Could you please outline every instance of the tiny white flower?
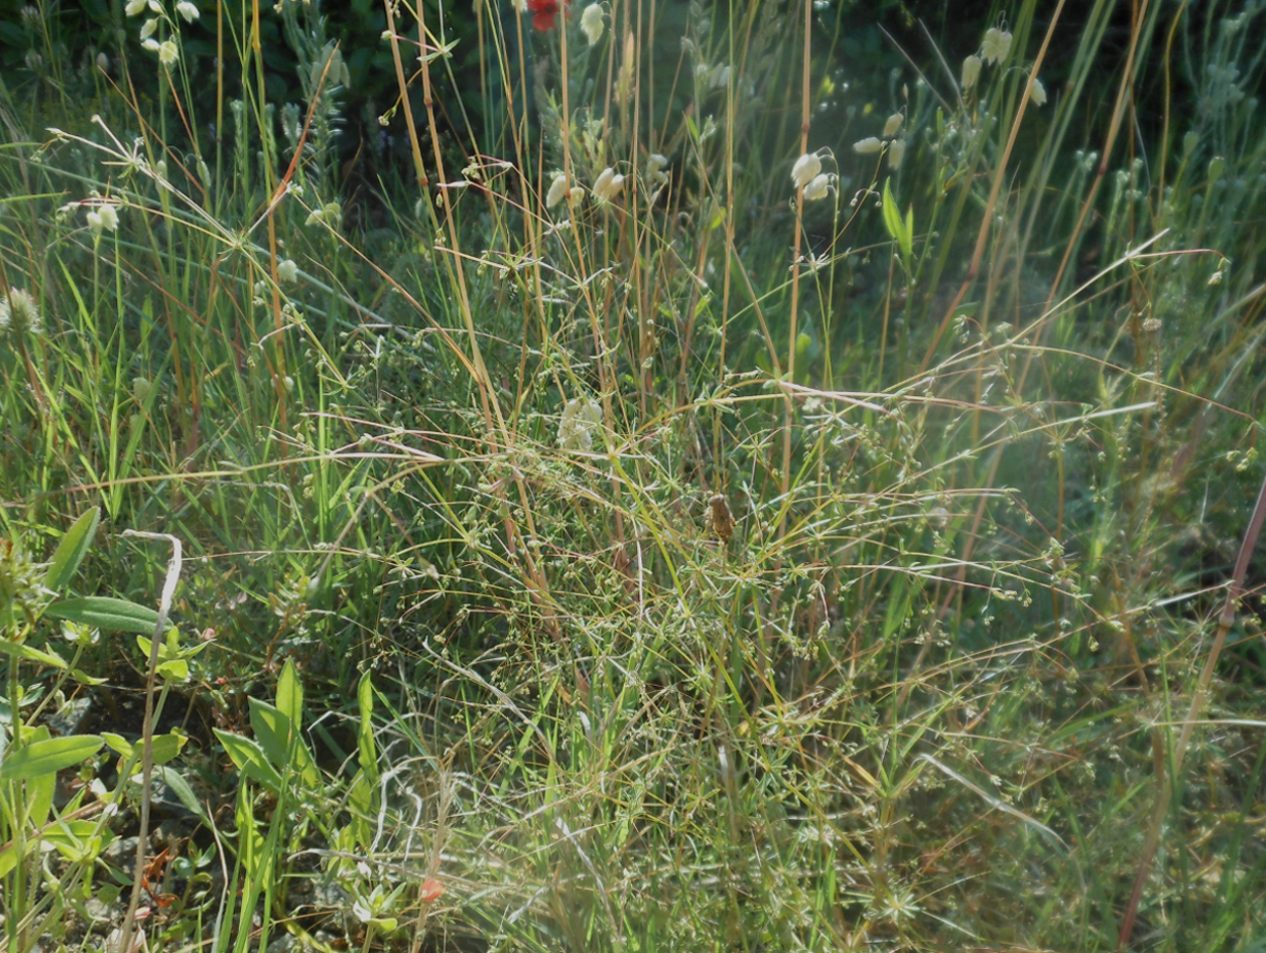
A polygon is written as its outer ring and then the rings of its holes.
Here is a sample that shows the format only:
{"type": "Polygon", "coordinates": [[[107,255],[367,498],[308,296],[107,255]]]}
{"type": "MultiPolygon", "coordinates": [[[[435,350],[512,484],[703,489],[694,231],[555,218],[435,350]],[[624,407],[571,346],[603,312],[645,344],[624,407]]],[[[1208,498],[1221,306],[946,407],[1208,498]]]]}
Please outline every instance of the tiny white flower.
{"type": "Polygon", "coordinates": [[[821,159],[816,153],[807,153],[800,156],[795,163],[791,172],[791,178],[796,188],[806,187],[821,171],[821,159]]]}
{"type": "Polygon", "coordinates": [[[980,57],[974,54],[966,57],[963,61],[961,69],[961,86],[964,91],[971,89],[976,83],[980,75],[982,67],[982,61],[980,57]]]}
{"type": "Polygon", "coordinates": [[[136,16],[145,11],[147,7],[147,0],[128,0],[125,6],[125,12],[128,17],[136,16]]]}
{"type": "Polygon", "coordinates": [[[614,199],[623,188],[624,176],[615,172],[611,167],[607,167],[599,175],[592,188],[593,195],[600,200],[610,201],[614,199]]]}
{"type": "Polygon", "coordinates": [[[886,121],[882,133],[882,137],[886,139],[894,137],[899,130],[903,122],[904,116],[898,112],[890,115],[886,121]]]}
{"type": "Polygon", "coordinates": [[[903,160],[906,147],[906,142],[902,139],[896,139],[889,143],[888,154],[888,166],[890,170],[895,170],[899,168],[903,160]]]}
{"type": "Polygon", "coordinates": [[[292,259],[285,259],[277,263],[277,268],[278,276],[281,282],[286,284],[293,283],[298,279],[299,272],[297,264],[292,259]]]}
{"type": "Polygon", "coordinates": [[[567,194],[569,189],[567,177],[564,173],[559,173],[553,178],[546,197],[546,207],[551,208],[559,203],[567,194]]]}
{"type": "Polygon", "coordinates": [[[158,51],[159,62],[165,67],[170,67],[178,61],[179,55],[179,50],[176,43],[172,40],[168,39],[161,44],[158,51]]]}
{"type": "Polygon", "coordinates": [[[858,154],[863,155],[868,155],[875,154],[881,151],[883,147],[882,141],[876,137],[867,137],[853,143],[852,149],[858,154]]]}
{"type": "Polygon", "coordinates": [[[1012,42],[1012,34],[1008,31],[991,28],[986,32],[981,49],[981,55],[985,63],[1002,63],[1007,59],[1012,42]]]}
{"type": "Polygon", "coordinates": [[[198,19],[200,14],[196,5],[188,0],[180,0],[176,6],[177,13],[188,23],[192,23],[198,19]]]}
{"type": "Polygon", "coordinates": [[[830,192],[835,176],[828,173],[821,173],[813,178],[804,189],[804,197],[806,201],[815,201],[826,197],[830,192]]]}
{"type": "Polygon", "coordinates": [[[591,3],[583,10],[580,21],[580,28],[590,45],[596,45],[603,35],[605,23],[603,12],[600,3],[591,3]]]}
{"type": "Polygon", "coordinates": [[[1044,105],[1047,101],[1047,93],[1040,79],[1035,76],[1032,80],[1031,85],[1030,98],[1034,105],[1040,107],[1044,105]]]}

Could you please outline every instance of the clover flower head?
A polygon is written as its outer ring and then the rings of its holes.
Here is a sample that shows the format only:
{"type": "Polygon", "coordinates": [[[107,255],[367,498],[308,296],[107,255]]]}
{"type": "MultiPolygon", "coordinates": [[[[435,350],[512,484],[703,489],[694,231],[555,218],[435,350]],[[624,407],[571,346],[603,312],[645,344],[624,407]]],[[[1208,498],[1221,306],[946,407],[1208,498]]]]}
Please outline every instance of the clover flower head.
{"type": "Polygon", "coordinates": [[[0,292],[0,332],[11,331],[18,335],[26,333],[34,335],[39,334],[42,328],[42,321],[37,302],[29,292],[23,289],[12,287],[6,292],[0,292]]]}
{"type": "Polygon", "coordinates": [[[559,423],[558,441],[561,448],[567,450],[590,451],[593,446],[594,436],[602,422],[602,412],[598,404],[590,398],[573,398],[565,404],[559,423]]]}

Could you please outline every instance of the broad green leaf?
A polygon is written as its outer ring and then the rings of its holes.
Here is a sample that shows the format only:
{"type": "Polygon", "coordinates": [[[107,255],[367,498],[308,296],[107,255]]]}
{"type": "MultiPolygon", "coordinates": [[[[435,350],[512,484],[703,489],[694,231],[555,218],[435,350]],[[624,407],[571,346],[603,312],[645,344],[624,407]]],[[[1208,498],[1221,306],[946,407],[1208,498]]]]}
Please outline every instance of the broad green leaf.
{"type": "Polygon", "coordinates": [[[100,512],[96,506],[81,515],[62,537],[55,551],[45,576],[45,586],[53,592],[60,594],[70,582],[92,544],[99,524],[100,512]]]}
{"type": "Polygon", "coordinates": [[[134,757],[135,753],[135,748],[133,744],[121,735],[111,732],[102,732],[101,736],[108,747],[125,759],[130,759],[134,757]]]}
{"type": "MultiPolygon", "coordinates": [[[[153,764],[157,766],[167,763],[177,757],[189,738],[185,732],[176,729],[169,733],[154,736],[152,743],[153,764]]],[[[144,748],[142,740],[132,742],[120,735],[110,732],[103,732],[102,737],[108,747],[120,755],[122,759],[134,767],[142,763],[144,748]]]]}
{"type": "Polygon", "coordinates": [[[0,653],[16,658],[37,662],[58,669],[67,669],[67,664],[60,656],[48,651],[37,649],[31,646],[6,640],[0,639],[0,653]]]}
{"type": "Polygon", "coordinates": [[[272,764],[281,773],[292,766],[306,784],[315,785],[320,782],[320,775],[295,723],[277,707],[251,697],[248,701],[250,709],[250,721],[256,739],[272,764]]]}
{"type": "Polygon", "coordinates": [[[289,720],[295,731],[302,725],[302,703],[303,699],[302,686],[299,680],[292,659],[287,659],[278,680],[276,696],[276,706],[289,720]]]}
{"type": "Polygon", "coordinates": [[[139,605],[128,600],[109,597],[81,597],[56,601],[49,606],[45,613],[48,617],[91,625],[103,630],[152,635],[158,621],[158,613],[153,609],[139,605]]]}
{"type": "Polygon", "coordinates": [[[253,740],[237,734],[213,728],[214,733],[235,765],[244,777],[262,784],[275,793],[279,793],[282,786],[281,778],[278,772],[270,763],[259,744],[253,740]]]}
{"type": "Polygon", "coordinates": [[[101,828],[95,820],[60,820],[41,834],[41,839],[54,846],[64,859],[71,863],[90,863],[95,860],[113,837],[107,829],[101,828]]]}
{"type": "Polygon", "coordinates": [[[65,737],[50,738],[32,742],[15,750],[10,749],[0,764],[0,781],[38,778],[81,763],[93,756],[103,743],[103,739],[97,735],[70,735],[65,737]]]}

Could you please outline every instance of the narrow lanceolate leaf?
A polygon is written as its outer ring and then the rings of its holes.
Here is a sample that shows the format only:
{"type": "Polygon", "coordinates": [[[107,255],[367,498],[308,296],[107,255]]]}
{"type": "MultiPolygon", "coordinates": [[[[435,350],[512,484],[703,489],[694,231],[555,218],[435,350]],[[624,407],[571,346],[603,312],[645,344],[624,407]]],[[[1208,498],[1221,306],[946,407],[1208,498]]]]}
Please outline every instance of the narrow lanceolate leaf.
{"type": "Polygon", "coordinates": [[[0,639],[0,653],[14,658],[27,660],[43,664],[56,669],[67,669],[67,663],[59,656],[51,652],[34,648],[26,644],[0,639]]]}
{"type": "Polygon", "coordinates": [[[35,741],[16,750],[10,749],[0,764],[0,781],[23,780],[38,778],[81,763],[93,756],[103,743],[103,739],[97,735],[71,735],[35,741]]]}
{"type": "Polygon", "coordinates": [[[107,597],[82,597],[60,600],[52,603],[46,611],[45,616],[92,626],[103,630],[152,635],[159,619],[156,610],[122,599],[107,597]]]}
{"type": "Polygon", "coordinates": [[[272,766],[260,745],[253,740],[237,734],[217,729],[212,730],[237,768],[246,778],[259,782],[275,793],[280,792],[282,785],[282,779],[277,769],[272,766]]]}
{"type": "Polygon", "coordinates": [[[99,524],[100,512],[96,506],[81,515],[62,537],[55,551],[46,573],[45,584],[50,591],[61,594],[68,585],[91,546],[99,524]]]}

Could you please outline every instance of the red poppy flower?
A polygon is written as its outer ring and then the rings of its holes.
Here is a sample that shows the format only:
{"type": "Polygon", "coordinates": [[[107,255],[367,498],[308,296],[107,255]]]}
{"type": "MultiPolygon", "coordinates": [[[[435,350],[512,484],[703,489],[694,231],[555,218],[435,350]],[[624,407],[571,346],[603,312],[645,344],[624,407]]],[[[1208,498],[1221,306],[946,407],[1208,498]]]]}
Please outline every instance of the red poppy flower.
{"type": "Polygon", "coordinates": [[[532,14],[532,23],[534,28],[539,31],[547,31],[554,28],[557,16],[561,7],[564,11],[568,0],[527,0],[527,11],[532,14]]]}

